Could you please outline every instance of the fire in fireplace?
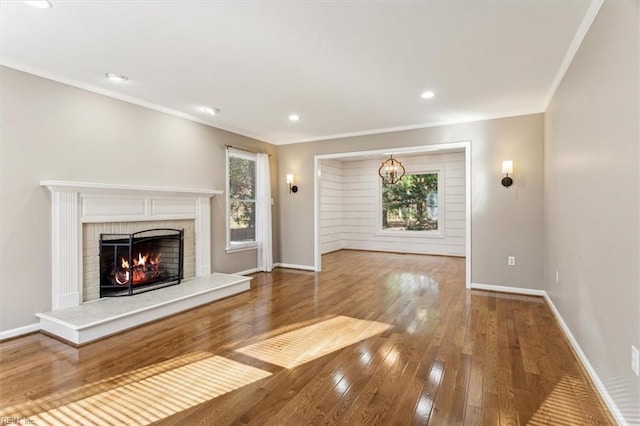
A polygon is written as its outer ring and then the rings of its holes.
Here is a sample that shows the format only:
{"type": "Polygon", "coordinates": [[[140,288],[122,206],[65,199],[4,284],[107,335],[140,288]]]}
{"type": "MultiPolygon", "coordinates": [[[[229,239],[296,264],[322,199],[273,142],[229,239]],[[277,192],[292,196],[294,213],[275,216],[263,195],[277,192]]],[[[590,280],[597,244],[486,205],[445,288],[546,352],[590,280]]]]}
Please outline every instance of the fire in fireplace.
{"type": "Polygon", "coordinates": [[[133,267],[131,268],[129,261],[123,257],[121,260],[121,269],[114,268],[112,272],[112,284],[123,285],[128,285],[130,282],[133,286],[149,283],[156,280],[160,273],[160,268],[161,264],[160,259],[162,253],[148,253],[143,255],[139,251],[138,257],[133,259],[133,267]]]}
{"type": "Polygon", "coordinates": [[[179,284],[183,276],[183,252],[184,230],[160,228],[147,230],[130,234],[100,234],[100,297],[121,296],[131,295],[172,285],[179,284]]]}

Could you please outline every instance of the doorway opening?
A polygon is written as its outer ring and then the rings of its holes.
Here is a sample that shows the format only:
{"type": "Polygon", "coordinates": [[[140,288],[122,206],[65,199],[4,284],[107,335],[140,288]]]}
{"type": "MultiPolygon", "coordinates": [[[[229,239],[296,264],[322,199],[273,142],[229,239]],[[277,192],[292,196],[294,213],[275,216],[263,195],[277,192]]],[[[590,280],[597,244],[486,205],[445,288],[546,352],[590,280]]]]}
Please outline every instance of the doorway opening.
{"type": "Polygon", "coordinates": [[[314,267],[317,272],[321,270],[322,254],[341,249],[353,249],[455,256],[466,257],[466,287],[470,289],[471,277],[471,176],[470,141],[431,145],[318,155],[314,158],[314,267]],[[378,166],[391,155],[403,162],[409,177],[390,193],[378,175],[378,166]],[[405,208],[393,203],[399,196],[408,204],[405,208]],[[394,227],[382,226],[390,220],[396,223],[394,227]],[[425,176],[430,177],[423,182],[419,179],[425,176]],[[428,227],[420,226],[428,222],[428,227]],[[420,201],[423,194],[425,199],[420,201]]]}

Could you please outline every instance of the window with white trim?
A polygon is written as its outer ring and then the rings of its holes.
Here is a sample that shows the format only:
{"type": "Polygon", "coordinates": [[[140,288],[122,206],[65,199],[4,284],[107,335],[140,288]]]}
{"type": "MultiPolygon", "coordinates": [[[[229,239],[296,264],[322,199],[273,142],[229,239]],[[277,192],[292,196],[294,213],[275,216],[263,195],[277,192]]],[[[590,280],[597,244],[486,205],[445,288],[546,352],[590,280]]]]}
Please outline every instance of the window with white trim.
{"type": "Polygon", "coordinates": [[[227,156],[227,252],[231,251],[254,248],[256,247],[255,217],[256,213],[256,155],[249,153],[228,149],[227,156]]]}
{"type": "Polygon", "coordinates": [[[406,173],[399,182],[392,184],[383,182],[381,186],[382,218],[382,231],[415,231],[433,233],[440,233],[440,200],[441,196],[439,175],[438,171],[419,173],[406,173]]]}

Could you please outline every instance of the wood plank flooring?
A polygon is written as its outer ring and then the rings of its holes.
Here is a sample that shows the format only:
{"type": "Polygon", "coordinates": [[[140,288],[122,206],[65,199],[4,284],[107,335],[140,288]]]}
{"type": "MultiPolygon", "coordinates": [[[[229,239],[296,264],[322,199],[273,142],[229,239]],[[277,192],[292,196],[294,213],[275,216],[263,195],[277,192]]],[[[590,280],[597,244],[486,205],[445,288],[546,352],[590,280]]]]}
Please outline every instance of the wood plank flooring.
{"type": "Polygon", "coordinates": [[[556,425],[612,424],[544,301],[538,298],[464,289],[464,259],[457,258],[350,251],[340,251],[323,256],[323,273],[278,269],[270,274],[256,274],[250,291],[76,349],[39,333],[0,344],[0,414],[3,418],[38,425],[114,424],[216,425],[221,424],[318,425],[323,424],[368,425],[424,424],[439,425],[556,425]]]}

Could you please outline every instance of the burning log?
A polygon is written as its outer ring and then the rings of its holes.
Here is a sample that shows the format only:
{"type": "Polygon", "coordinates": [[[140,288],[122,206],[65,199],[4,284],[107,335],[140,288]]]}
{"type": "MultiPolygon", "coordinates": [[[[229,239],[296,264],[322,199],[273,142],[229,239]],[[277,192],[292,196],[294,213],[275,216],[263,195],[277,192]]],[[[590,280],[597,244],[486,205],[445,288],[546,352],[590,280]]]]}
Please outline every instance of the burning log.
{"type": "Polygon", "coordinates": [[[143,255],[139,253],[138,258],[133,260],[133,268],[130,267],[128,260],[121,258],[121,267],[119,270],[112,272],[112,281],[114,285],[139,285],[151,282],[159,276],[160,270],[160,262],[161,252],[156,255],[152,254],[147,254],[143,255]]]}

